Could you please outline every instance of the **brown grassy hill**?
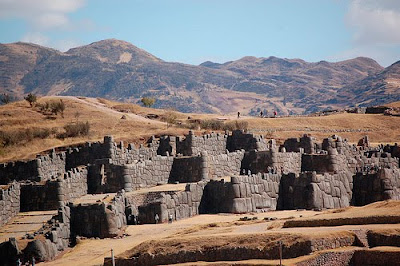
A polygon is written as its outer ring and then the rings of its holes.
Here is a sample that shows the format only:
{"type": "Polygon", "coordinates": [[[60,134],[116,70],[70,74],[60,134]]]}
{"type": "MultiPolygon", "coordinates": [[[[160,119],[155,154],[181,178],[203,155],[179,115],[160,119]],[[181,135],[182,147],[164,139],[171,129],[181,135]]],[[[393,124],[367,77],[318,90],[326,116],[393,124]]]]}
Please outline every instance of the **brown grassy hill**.
{"type": "MultiPolygon", "coordinates": [[[[155,108],[166,108],[171,107],[183,112],[214,113],[224,114],[240,111],[244,113],[255,113],[262,109],[277,110],[283,114],[310,112],[323,109],[343,107],[359,103],[354,101],[343,101],[337,95],[337,89],[363,79],[370,75],[381,72],[383,68],[373,60],[368,58],[357,58],[335,63],[324,62],[309,63],[299,59],[283,59],[274,57],[264,58],[247,57],[223,64],[207,62],[197,66],[178,63],[166,62],[127,42],[112,39],[97,42],[72,49],[65,53],[30,44],[19,43],[0,45],[0,93],[7,92],[18,96],[32,92],[42,95],[61,95],[99,97],[128,102],[137,102],[141,97],[148,96],[157,98],[155,108]],[[24,51],[22,56],[20,50],[24,51]]],[[[355,99],[352,94],[348,98],[355,99]]]]}
{"type": "Polygon", "coordinates": [[[98,141],[108,134],[114,135],[116,139],[138,144],[143,143],[151,136],[164,134],[179,135],[187,134],[190,129],[194,129],[196,134],[210,132],[214,129],[221,130],[235,128],[246,128],[251,132],[261,134],[268,138],[274,138],[280,141],[290,137],[299,137],[305,134],[310,134],[320,140],[334,134],[340,135],[355,143],[365,135],[369,135],[372,142],[377,143],[387,143],[400,142],[399,117],[369,114],[368,115],[343,113],[334,115],[310,117],[306,116],[300,117],[262,118],[243,116],[239,119],[234,115],[223,116],[212,114],[184,114],[179,112],[141,107],[137,105],[117,102],[101,99],[81,97],[43,97],[38,100],[39,105],[48,102],[58,102],[61,98],[66,106],[63,119],[60,114],[56,115],[43,114],[38,107],[31,108],[26,101],[14,102],[0,107],[0,137],[2,145],[0,147],[0,161],[5,161],[30,158],[41,152],[52,148],[83,143],[87,141],[98,141]],[[87,122],[90,124],[90,131],[87,136],[61,137],[65,132],[64,126],[87,122]],[[159,118],[153,119],[145,118],[150,114],[159,118]],[[9,144],[5,146],[5,139],[10,140],[9,144]],[[167,128],[167,120],[173,124],[167,128]]]}
{"type": "Polygon", "coordinates": [[[18,43],[12,44],[0,44],[0,93],[6,93],[21,97],[25,93],[24,91],[25,87],[20,83],[24,76],[32,71],[38,63],[55,54],[59,54],[59,52],[52,49],[33,44],[23,43],[18,43]]]}

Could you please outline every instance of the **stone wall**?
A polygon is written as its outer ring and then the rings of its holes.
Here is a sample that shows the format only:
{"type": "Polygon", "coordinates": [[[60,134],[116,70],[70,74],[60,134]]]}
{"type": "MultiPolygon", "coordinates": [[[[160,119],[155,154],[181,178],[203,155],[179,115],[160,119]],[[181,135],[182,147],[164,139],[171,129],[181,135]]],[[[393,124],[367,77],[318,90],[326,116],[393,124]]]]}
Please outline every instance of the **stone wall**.
{"type": "Polygon", "coordinates": [[[225,182],[224,180],[216,181],[211,180],[204,188],[204,193],[200,208],[200,213],[237,213],[260,212],[271,210],[275,210],[278,202],[279,191],[280,175],[276,174],[268,174],[264,174],[235,176],[231,177],[231,182],[225,182]]]}
{"type": "Polygon", "coordinates": [[[88,176],[88,171],[86,167],[82,167],[80,168],[75,168],[71,170],[66,172],[63,177],[60,177],[57,181],[57,196],[59,201],[64,203],[71,202],[76,199],[87,194],[88,192],[88,186],[87,182],[88,176]]]}
{"type": "Polygon", "coordinates": [[[124,165],[123,177],[124,181],[124,189],[127,191],[136,190],[141,188],[155,186],[160,184],[164,184],[168,183],[174,159],[174,157],[170,156],[162,156],[158,155],[150,160],[141,161],[132,164],[124,165]]]}
{"type": "Polygon", "coordinates": [[[0,194],[0,226],[4,225],[5,224],[16,215],[19,213],[20,209],[20,184],[16,182],[14,182],[8,185],[0,186],[1,187],[0,194]]]}
{"type": "Polygon", "coordinates": [[[349,172],[343,172],[336,174],[332,174],[326,173],[322,175],[314,172],[305,172],[298,175],[290,174],[282,176],[281,180],[279,201],[278,205],[278,209],[295,209],[304,208],[308,209],[337,208],[342,208],[350,205],[352,197],[353,181],[353,175],[349,172]]]}
{"type": "Polygon", "coordinates": [[[232,177],[231,184],[232,182],[233,195],[232,208],[229,212],[235,213],[258,212],[271,210],[275,210],[278,202],[279,194],[279,187],[281,175],[263,173],[265,174],[260,174],[248,176],[242,176],[232,177]]]}
{"type": "Polygon", "coordinates": [[[203,198],[203,194],[204,188],[208,182],[205,181],[201,181],[197,183],[191,183],[186,185],[185,191],[178,192],[175,194],[165,194],[165,202],[163,199],[161,206],[162,214],[160,217],[162,222],[166,222],[169,215],[172,215],[173,220],[178,220],[188,218],[199,214],[199,210],[201,202],[203,198]]]}
{"type": "Polygon", "coordinates": [[[104,238],[109,237],[113,237],[119,234],[123,228],[127,224],[125,212],[125,192],[120,192],[109,202],[103,202],[91,204],[85,204],[71,205],[71,232],[74,236],[97,237],[104,238]]]}
{"type": "Polygon", "coordinates": [[[286,152],[297,152],[304,151],[304,153],[309,154],[314,154],[318,149],[317,145],[314,138],[308,135],[304,135],[304,136],[299,139],[300,138],[290,138],[286,140],[285,141],[283,145],[284,149],[285,148],[286,152]]]}
{"type": "Polygon", "coordinates": [[[302,154],[295,152],[279,152],[275,149],[271,149],[266,151],[254,151],[246,152],[243,160],[241,168],[246,172],[250,171],[252,173],[269,173],[267,172],[281,173],[283,169],[283,171],[287,173],[300,173],[301,169],[301,158],[302,154]]]}
{"type": "MultiPolygon", "coordinates": [[[[390,153],[392,157],[400,158],[400,145],[399,147],[397,143],[393,144],[395,145],[386,145],[383,149],[383,151],[390,153]]],[[[400,168],[400,165],[399,166],[400,168]]]]}
{"type": "Polygon", "coordinates": [[[169,180],[170,183],[176,182],[183,183],[193,182],[197,182],[203,179],[208,177],[202,173],[204,173],[203,169],[207,167],[205,164],[207,158],[203,156],[195,156],[193,157],[186,156],[182,157],[178,157],[174,158],[169,180]]]}
{"type": "Polygon", "coordinates": [[[334,164],[332,163],[332,159],[330,155],[326,154],[303,154],[302,157],[301,170],[302,172],[307,171],[315,171],[319,174],[322,174],[328,172],[333,172],[338,170],[339,169],[334,169],[334,164]]]}
{"type": "Polygon", "coordinates": [[[131,212],[138,217],[138,222],[142,224],[149,223],[155,223],[155,215],[158,214],[160,223],[168,222],[168,219],[171,214],[173,220],[178,220],[188,218],[198,214],[203,200],[204,200],[203,191],[208,181],[201,181],[196,183],[191,183],[186,185],[185,191],[172,191],[154,192],[138,195],[127,195],[127,207],[132,209],[131,212]]]}
{"type": "Polygon", "coordinates": [[[164,184],[168,183],[174,159],[172,156],[163,156],[157,155],[149,160],[139,161],[134,161],[133,163],[120,165],[116,164],[112,164],[113,160],[111,159],[106,159],[96,160],[94,164],[89,166],[88,189],[89,193],[105,193],[116,192],[124,188],[127,192],[141,188],[155,186],[159,184],[164,184]]]}
{"type": "Polygon", "coordinates": [[[21,183],[21,211],[25,212],[30,211],[55,210],[57,210],[59,206],[58,189],[58,183],[54,181],[49,181],[45,182],[41,182],[21,183]]]}
{"type": "Polygon", "coordinates": [[[247,133],[241,130],[236,130],[231,133],[233,134],[228,137],[227,149],[230,151],[242,150],[242,149],[246,151],[255,150],[266,150],[270,147],[266,141],[262,136],[253,134],[247,133]]]}
{"type": "Polygon", "coordinates": [[[113,164],[122,165],[131,163],[137,160],[146,160],[156,156],[159,149],[159,142],[154,137],[150,138],[146,145],[141,145],[137,149],[134,144],[129,144],[126,149],[123,142],[117,143],[114,140],[112,136],[105,136],[103,144],[99,142],[93,143],[87,143],[84,145],[74,148],[68,149],[67,154],[67,159],[66,168],[69,169],[84,165],[91,164],[100,159],[111,159],[113,164]]]}
{"type": "Polygon", "coordinates": [[[63,203],[66,203],[87,194],[87,168],[75,168],[63,174],[63,176],[53,181],[51,180],[43,182],[29,182],[21,183],[21,211],[31,211],[54,210],[58,209],[63,203]]]}
{"type": "Polygon", "coordinates": [[[241,168],[241,163],[244,157],[244,150],[240,150],[235,152],[231,152],[227,151],[223,154],[216,155],[212,156],[207,156],[208,176],[210,178],[216,178],[234,175],[239,175],[241,168]]]}
{"type": "Polygon", "coordinates": [[[0,184],[6,184],[14,180],[19,181],[29,180],[36,181],[44,181],[49,180],[63,174],[65,172],[65,168],[66,154],[62,152],[58,154],[53,150],[50,154],[38,156],[36,159],[27,161],[18,161],[0,164],[0,184]]]}
{"type": "Polygon", "coordinates": [[[209,155],[215,155],[219,154],[224,153],[227,148],[228,135],[224,134],[216,133],[207,134],[202,136],[195,136],[191,130],[188,135],[186,135],[184,139],[179,138],[176,142],[176,151],[181,154],[185,156],[195,156],[200,154],[200,153],[205,151],[209,155]]]}
{"type": "Polygon", "coordinates": [[[2,243],[0,243],[0,265],[16,265],[17,258],[24,262],[31,262],[33,256],[36,262],[42,262],[52,260],[67,248],[70,243],[70,210],[68,206],[63,206],[58,210],[58,214],[54,216],[38,230],[32,234],[26,235],[22,238],[23,240],[18,241],[14,238],[10,238],[10,240],[2,243]]]}
{"type": "Polygon", "coordinates": [[[352,204],[356,206],[361,206],[369,204],[378,201],[391,199],[398,200],[400,199],[400,170],[395,168],[391,169],[387,168],[383,168],[378,170],[377,172],[372,171],[371,173],[357,173],[354,178],[353,199],[352,204]]]}
{"type": "Polygon", "coordinates": [[[341,172],[337,174],[330,174],[326,173],[323,175],[317,175],[313,173],[303,173],[302,176],[309,176],[306,178],[311,178],[311,186],[309,192],[310,205],[306,206],[306,208],[340,208],[347,207],[351,204],[353,185],[353,176],[351,172],[341,172]]]}

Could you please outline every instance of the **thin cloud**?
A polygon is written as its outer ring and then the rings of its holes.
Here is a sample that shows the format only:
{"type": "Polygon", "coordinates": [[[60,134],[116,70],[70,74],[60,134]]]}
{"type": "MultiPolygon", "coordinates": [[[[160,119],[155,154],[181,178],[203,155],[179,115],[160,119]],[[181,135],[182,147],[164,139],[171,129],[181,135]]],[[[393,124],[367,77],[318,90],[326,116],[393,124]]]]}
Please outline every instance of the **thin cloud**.
{"type": "Polygon", "coordinates": [[[13,0],[0,0],[0,18],[5,19],[16,18],[25,20],[35,31],[55,29],[64,29],[70,27],[72,24],[71,20],[68,18],[68,14],[76,11],[81,8],[86,4],[86,0],[13,0]]]}
{"type": "Polygon", "coordinates": [[[21,38],[22,43],[23,42],[26,42],[38,44],[44,46],[50,45],[49,44],[50,39],[46,36],[43,34],[39,32],[30,32],[26,34],[21,38]]]}
{"type": "Polygon", "coordinates": [[[346,17],[346,22],[351,28],[354,34],[353,39],[355,43],[366,45],[367,44],[400,44],[400,1],[382,0],[384,1],[372,0],[353,0],[350,5],[349,11],[346,17]]]}
{"type": "Polygon", "coordinates": [[[384,66],[387,66],[399,60],[400,60],[400,1],[396,0],[350,0],[348,11],[345,17],[345,22],[352,35],[352,39],[350,43],[351,47],[332,56],[328,59],[337,61],[362,56],[370,57],[374,59],[384,66]]]}

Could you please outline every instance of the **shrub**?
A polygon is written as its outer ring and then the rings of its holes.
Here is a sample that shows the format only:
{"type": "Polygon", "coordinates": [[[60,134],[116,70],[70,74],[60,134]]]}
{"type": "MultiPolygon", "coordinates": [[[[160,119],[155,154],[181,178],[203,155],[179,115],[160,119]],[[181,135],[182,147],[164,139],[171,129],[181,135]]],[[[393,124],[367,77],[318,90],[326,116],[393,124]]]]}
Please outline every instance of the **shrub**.
{"type": "Polygon", "coordinates": [[[90,130],[90,126],[89,122],[83,123],[85,122],[79,122],[75,123],[71,123],[64,126],[65,133],[59,135],[58,138],[73,137],[86,136],[88,135],[90,130]]]}
{"type": "Polygon", "coordinates": [[[29,102],[29,103],[32,108],[34,104],[35,104],[37,100],[37,96],[35,94],[29,93],[28,95],[24,97],[25,100],[29,102]]]}
{"type": "Polygon", "coordinates": [[[224,124],[223,126],[223,130],[227,130],[231,131],[238,130],[247,130],[248,128],[248,122],[246,121],[240,121],[236,120],[236,121],[229,122],[224,124]]]}
{"type": "Polygon", "coordinates": [[[153,104],[154,106],[155,100],[154,98],[147,97],[143,97],[141,100],[142,104],[146,107],[151,107],[153,104]]]}
{"type": "Polygon", "coordinates": [[[223,126],[223,122],[219,120],[203,120],[201,121],[200,122],[200,127],[204,129],[218,130],[222,130],[223,126]]]}
{"type": "Polygon", "coordinates": [[[53,102],[45,102],[42,104],[37,104],[41,113],[45,115],[57,115],[59,112],[64,119],[64,112],[66,107],[64,102],[61,100],[57,102],[51,101],[53,102]]]}
{"type": "Polygon", "coordinates": [[[34,128],[30,129],[21,130],[5,131],[0,131],[0,144],[4,147],[14,145],[19,143],[23,143],[31,141],[34,139],[44,139],[48,137],[52,134],[52,131],[46,128],[34,128]]]}
{"type": "Polygon", "coordinates": [[[167,123],[167,127],[169,127],[174,124],[175,124],[178,117],[177,113],[171,110],[168,110],[165,114],[163,118],[163,120],[167,123]]]}
{"type": "Polygon", "coordinates": [[[17,100],[16,97],[12,96],[8,94],[4,93],[5,94],[0,95],[0,103],[3,104],[7,104],[17,100]]]}
{"type": "Polygon", "coordinates": [[[51,102],[50,105],[50,109],[53,114],[57,115],[59,112],[63,118],[64,116],[65,105],[64,103],[61,99],[59,102],[51,102]]]}

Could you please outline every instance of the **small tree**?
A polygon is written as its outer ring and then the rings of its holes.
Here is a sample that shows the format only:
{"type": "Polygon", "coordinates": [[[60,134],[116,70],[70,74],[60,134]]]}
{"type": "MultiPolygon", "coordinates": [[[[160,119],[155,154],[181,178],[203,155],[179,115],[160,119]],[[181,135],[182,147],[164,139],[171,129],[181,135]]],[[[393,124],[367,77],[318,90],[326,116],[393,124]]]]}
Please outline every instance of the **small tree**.
{"type": "Polygon", "coordinates": [[[32,108],[34,104],[35,104],[37,100],[37,96],[35,94],[29,93],[28,95],[24,97],[25,100],[29,102],[29,103],[32,108]]]}
{"type": "Polygon", "coordinates": [[[58,102],[58,107],[61,114],[62,118],[64,118],[64,114],[65,108],[66,107],[65,104],[62,99],[61,99],[59,103],[58,102]]]}
{"type": "Polygon", "coordinates": [[[176,123],[176,119],[178,118],[177,114],[173,111],[172,110],[168,110],[165,114],[165,120],[167,124],[167,128],[168,128],[174,124],[176,123]]]}
{"type": "Polygon", "coordinates": [[[6,104],[10,103],[12,101],[12,97],[8,94],[4,93],[5,94],[0,95],[0,99],[1,103],[6,104]]]}
{"type": "Polygon", "coordinates": [[[65,106],[64,102],[61,100],[58,102],[51,102],[50,105],[50,109],[52,114],[57,115],[59,113],[61,113],[62,118],[64,118],[64,114],[65,106]]]}
{"type": "Polygon", "coordinates": [[[141,100],[142,104],[146,107],[152,107],[150,106],[154,105],[155,101],[155,99],[150,97],[143,97],[141,100]]]}

